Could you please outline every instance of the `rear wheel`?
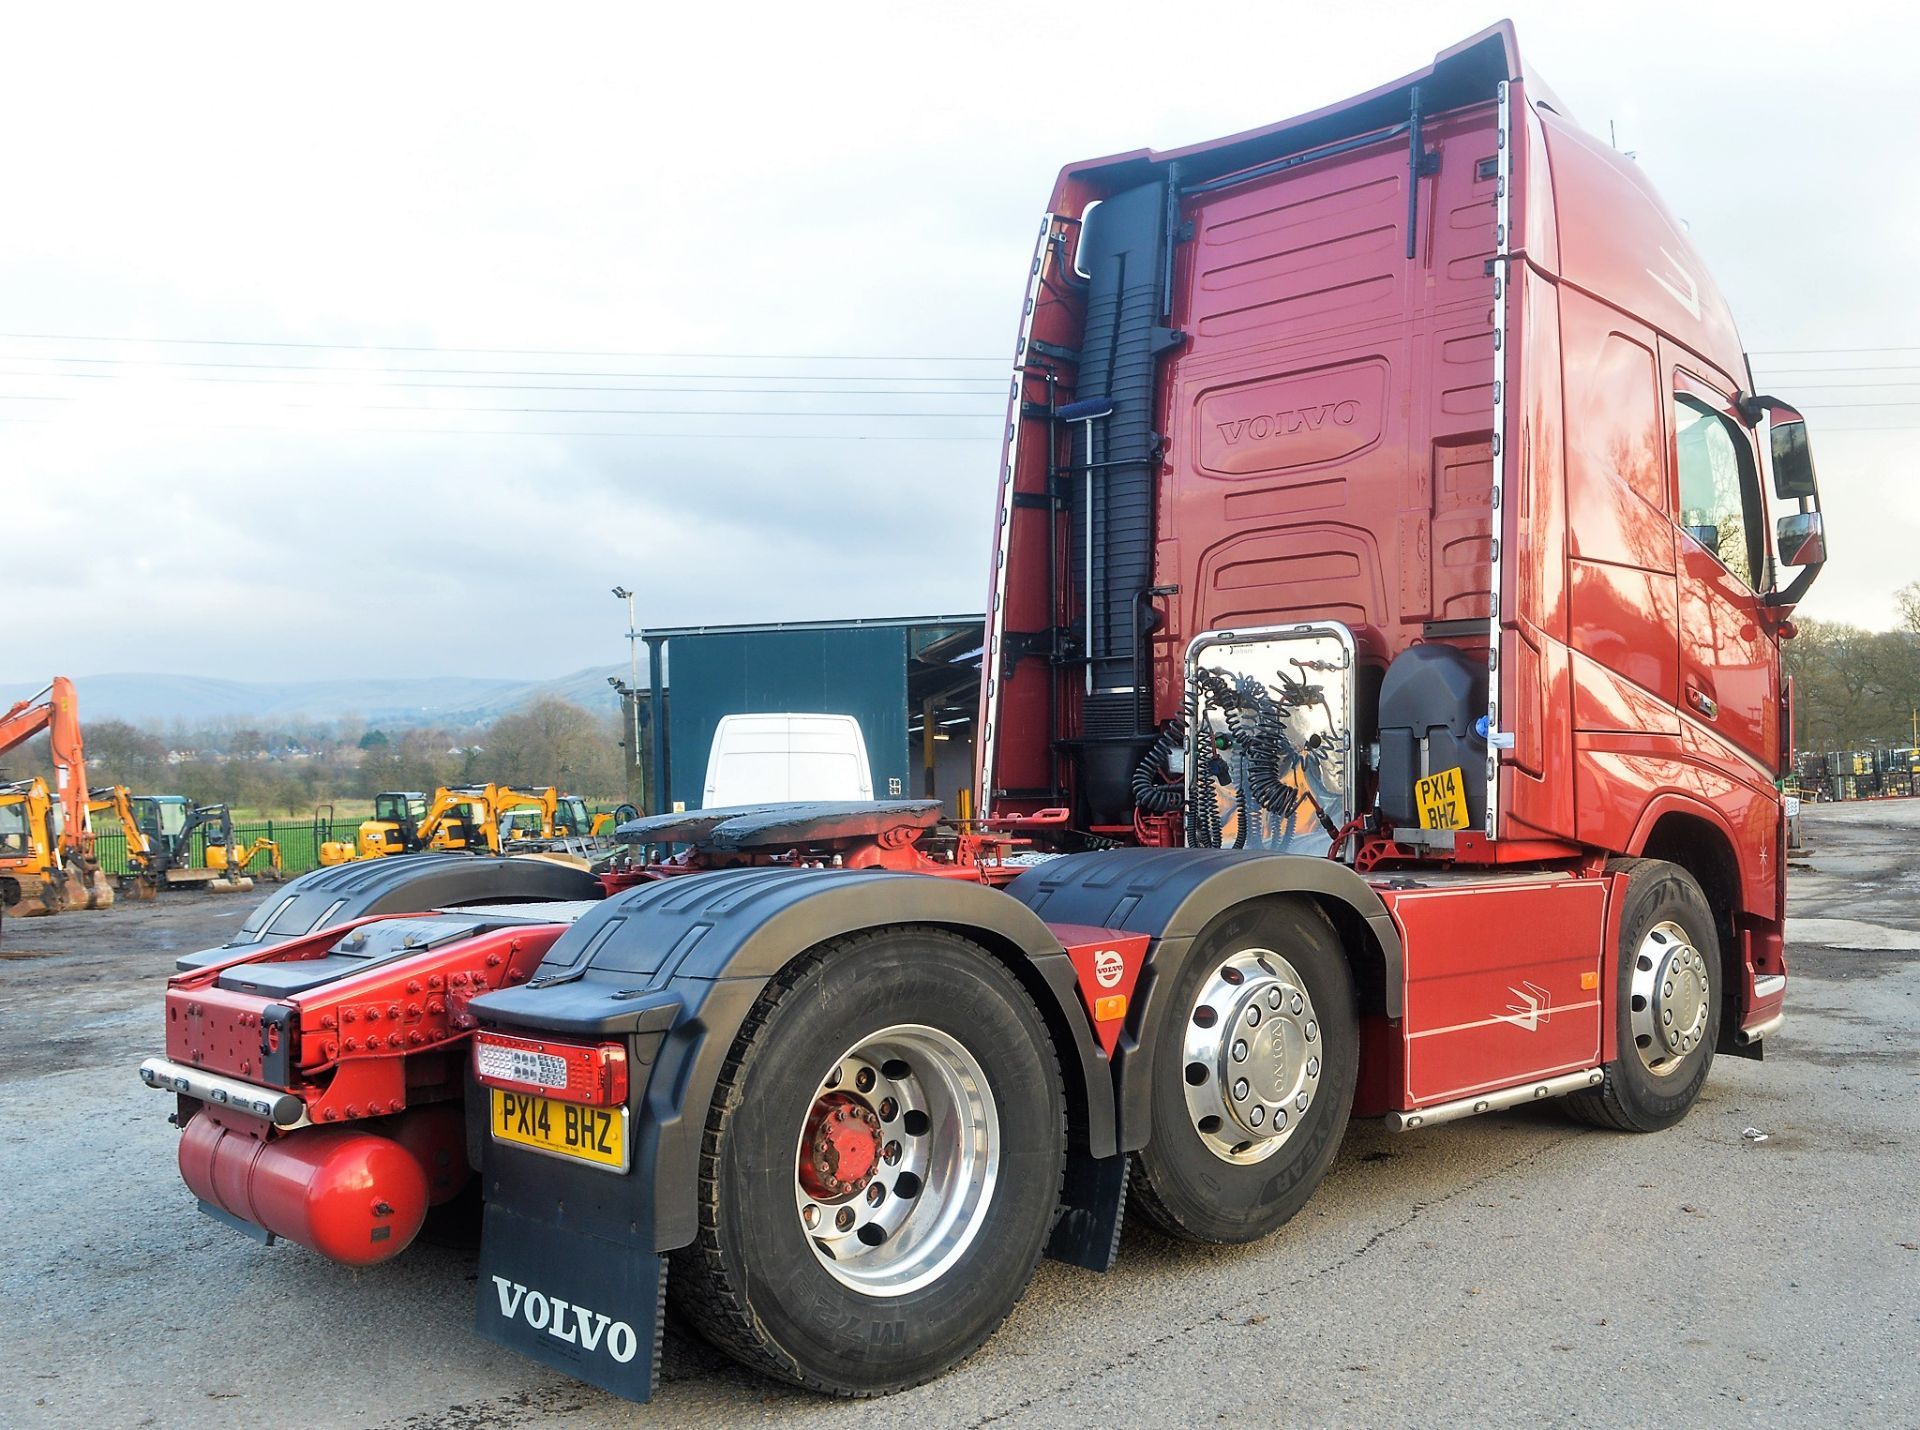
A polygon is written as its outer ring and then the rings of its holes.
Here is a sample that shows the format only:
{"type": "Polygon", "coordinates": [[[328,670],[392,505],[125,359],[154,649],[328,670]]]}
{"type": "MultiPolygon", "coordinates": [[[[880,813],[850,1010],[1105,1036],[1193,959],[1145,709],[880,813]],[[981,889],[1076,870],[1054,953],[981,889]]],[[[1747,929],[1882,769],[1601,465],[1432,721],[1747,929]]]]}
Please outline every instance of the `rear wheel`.
{"type": "Polygon", "coordinates": [[[1599,1086],[1567,1095],[1564,1108],[1579,1121],[1623,1131],[1655,1132],[1681,1121],[1697,1100],[1710,1068],[1721,1016],[1722,975],[1718,935],[1710,906],[1694,878],[1679,866],[1659,860],[1628,860],[1610,866],[1629,875],[1621,913],[1614,1012],[1617,1053],[1599,1086]]]}
{"type": "Polygon", "coordinates": [[[711,1341],[757,1370],[836,1395],[870,1395],[905,1388],[938,1375],[978,1347],[1007,1316],[1025,1289],[1053,1224],[1064,1162],[1065,1101],[1051,1040],[1033,1002],[1004,966],[970,941],[936,930],[895,929],[838,940],[795,963],[769,985],[735,1040],[708,1116],[701,1160],[700,1235],[673,1259],[669,1298],[711,1341]]]}
{"type": "Polygon", "coordinates": [[[1134,1161],[1131,1205],[1153,1225],[1185,1240],[1244,1243],[1267,1234],[1288,1220],[1313,1193],[1336,1153],[1350,1114],[1357,1077],[1358,1033],[1350,968],[1334,930],[1316,908],[1304,901],[1275,898],[1228,911],[1203,930],[1158,1015],[1162,1020],[1152,1070],[1152,1135],[1134,1161]]]}

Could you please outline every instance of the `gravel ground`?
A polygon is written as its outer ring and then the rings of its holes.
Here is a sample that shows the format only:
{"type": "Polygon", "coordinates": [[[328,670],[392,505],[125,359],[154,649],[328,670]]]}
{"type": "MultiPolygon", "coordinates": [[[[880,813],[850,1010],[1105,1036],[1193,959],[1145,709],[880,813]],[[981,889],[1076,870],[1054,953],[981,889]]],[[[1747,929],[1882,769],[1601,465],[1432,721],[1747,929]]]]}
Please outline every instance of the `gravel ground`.
{"type": "Polygon", "coordinates": [[[643,1410],[582,1387],[473,1337],[473,1258],[421,1246],[387,1267],[354,1274],[284,1244],[267,1250],[198,1215],[176,1175],[167,1109],[132,1073],[158,1042],[158,999],[174,951],[218,942],[256,900],[186,893],[105,913],[6,923],[0,941],[0,1143],[5,1146],[0,1291],[9,1312],[0,1354],[0,1423],[12,1425],[731,1425],[749,1422],[952,1425],[1242,1420],[1306,1423],[1920,1423],[1920,1219],[1914,1192],[1920,1122],[1920,801],[1809,807],[1810,857],[1792,873],[1789,1020],[1763,1063],[1721,1058],[1694,1114],[1669,1133],[1638,1138],[1573,1127],[1547,1108],[1528,1108],[1401,1136],[1357,1123],[1327,1184],[1292,1225],[1255,1247],[1196,1250],[1129,1230],[1118,1269],[1103,1277],[1047,1263],[1009,1324],[973,1360],[933,1385],[885,1401],[846,1405],[792,1392],[742,1373],[691,1336],[669,1329],[660,1396],[643,1410]]]}

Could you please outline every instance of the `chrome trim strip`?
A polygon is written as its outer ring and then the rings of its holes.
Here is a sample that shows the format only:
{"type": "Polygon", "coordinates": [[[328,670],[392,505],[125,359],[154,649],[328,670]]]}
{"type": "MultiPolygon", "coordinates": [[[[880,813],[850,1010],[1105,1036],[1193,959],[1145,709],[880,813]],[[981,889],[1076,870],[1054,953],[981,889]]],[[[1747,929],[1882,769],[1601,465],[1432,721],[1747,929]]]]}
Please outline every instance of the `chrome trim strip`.
{"type": "Polygon", "coordinates": [[[1561,1095],[1600,1084],[1604,1078],[1604,1069],[1596,1067],[1583,1072],[1570,1073],[1411,1111],[1388,1113],[1386,1120],[1389,1130],[1402,1132],[1489,1112],[1503,1110],[1525,1103],[1561,1095]]]}
{"type": "Polygon", "coordinates": [[[1506,504],[1504,500],[1507,460],[1505,437],[1507,373],[1506,312],[1509,298],[1510,208],[1513,157],[1509,84],[1503,81],[1497,89],[1496,222],[1491,323],[1494,341],[1492,467],[1489,517],[1491,557],[1487,726],[1488,734],[1485,836],[1498,838],[1499,776],[1501,614],[1503,594],[1501,575],[1505,556],[1506,504]]]}
{"type": "Polygon", "coordinates": [[[1005,434],[997,526],[994,544],[993,597],[987,616],[986,638],[981,667],[983,717],[979,734],[978,788],[975,792],[975,818],[990,816],[997,741],[997,722],[1007,574],[1007,552],[1014,506],[1014,475],[1019,454],[1027,347],[1036,310],[1039,290],[1056,215],[1050,212],[1044,215],[1032,261],[1016,347],[1005,434]]]}
{"type": "Polygon", "coordinates": [[[1784,992],[1787,980],[1785,974],[1755,976],[1753,987],[1753,993],[1756,1001],[1763,1001],[1784,992]]]}
{"type": "Polygon", "coordinates": [[[161,1057],[150,1057],[141,1063],[138,1076],[151,1088],[190,1097],[225,1111],[231,1111],[268,1121],[278,1130],[287,1131],[310,1124],[307,1107],[300,1097],[183,1065],[161,1057]]]}

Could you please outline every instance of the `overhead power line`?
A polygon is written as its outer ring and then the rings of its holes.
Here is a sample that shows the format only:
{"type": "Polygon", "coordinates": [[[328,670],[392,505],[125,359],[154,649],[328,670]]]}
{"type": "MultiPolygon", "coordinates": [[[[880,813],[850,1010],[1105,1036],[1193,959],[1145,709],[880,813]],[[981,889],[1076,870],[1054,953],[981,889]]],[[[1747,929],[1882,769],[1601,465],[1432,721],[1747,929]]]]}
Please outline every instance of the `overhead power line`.
{"type": "Polygon", "coordinates": [[[1007,356],[815,353],[740,353],[493,347],[312,342],[308,341],[124,336],[85,334],[0,333],[0,340],[111,343],[292,349],[324,351],[374,351],[428,353],[497,354],[516,356],[719,359],[747,361],[875,361],[1007,363],[1007,356]]]}
{"type": "MultiPolygon", "coordinates": [[[[727,409],[454,405],[421,406],[410,404],[345,403],[341,404],[279,403],[271,405],[277,410],[326,411],[381,411],[416,412],[426,416],[441,413],[471,413],[704,417],[794,418],[925,419],[1000,420],[1000,412],[822,411],[766,409],[727,409]]],[[[0,400],[72,403],[87,400],[66,394],[0,394],[0,400]]]]}
{"type": "Polygon", "coordinates": [[[1920,346],[1908,346],[1891,345],[1878,347],[1805,348],[1772,350],[1752,349],[1748,354],[1753,357],[1775,356],[1840,355],[1865,353],[1920,352],[1920,346]]]}
{"type": "MultiPolygon", "coordinates": [[[[842,380],[838,376],[820,373],[748,374],[719,372],[618,372],[521,368],[386,367],[366,369],[335,365],[246,361],[179,360],[160,358],[89,358],[54,355],[0,353],[0,360],[45,363],[209,369],[265,370],[324,373],[377,377],[383,374],[428,375],[513,376],[691,379],[842,380]]],[[[888,380],[906,382],[973,382],[1005,384],[1002,377],[971,377],[955,374],[916,377],[903,375],[863,373],[843,375],[845,380],[888,380]]]]}
{"type": "MultiPolygon", "coordinates": [[[[296,428],[258,424],[231,424],[163,422],[135,417],[122,425],[166,430],[217,431],[243,431],[311,439],[315,437],[373,435],[434,435],[495,438],[504,437],[620,438],[673,440],[772,440],[870,442],[971,442],[984,445],[995,438],[954,434],[826,433],[814,432],[674,432],[603,429],[560,430],[521,428],[497,429],[401,427],[367,427],[296,428]]],[[[53,418],[0,416],[0,424],[44,425],[53,423],[53,418]]]]}
{"type": "MultiPolygon", "coordinates": [[[[835,387],[763,387],[653,386],[619,384],[554,384],[522,383],[327,381],[290,377],[248,377],[191,374],[157,380],[179,383],[273,385],[322,388],[375,386],[400,390],[613,392],[760,395],[873,395],[915,398],[954,397],[999,399],[1008,385],[1004,379],[954,379],[961,381],[987,381],[989,386],[978,389],[835,387]]],[[[139,374],[87,372],[45,373],[0,369],[0,377],[34,380],[142,380],[139,374]]]]}

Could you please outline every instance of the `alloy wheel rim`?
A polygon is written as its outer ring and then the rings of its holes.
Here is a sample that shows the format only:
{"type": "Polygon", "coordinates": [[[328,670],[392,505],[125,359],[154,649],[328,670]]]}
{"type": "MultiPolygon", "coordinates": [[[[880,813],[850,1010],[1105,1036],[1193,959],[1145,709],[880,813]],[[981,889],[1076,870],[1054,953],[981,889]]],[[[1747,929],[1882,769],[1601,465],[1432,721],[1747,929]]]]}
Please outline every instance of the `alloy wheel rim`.
{"type": "Polygon", "coordinates": [[[802,1232],[820,1265],[839,1283],[866,1296],[902,1296],[943,1276],[974,1242],[991,1203],[1002,1155],[998,1108],[979,1060],[951,1034],[923,1024],[899,1024],[872,1033],[844,1051],[821,1078],[808,1105],[795,1150],[795,1209],[802,1232]]]}

